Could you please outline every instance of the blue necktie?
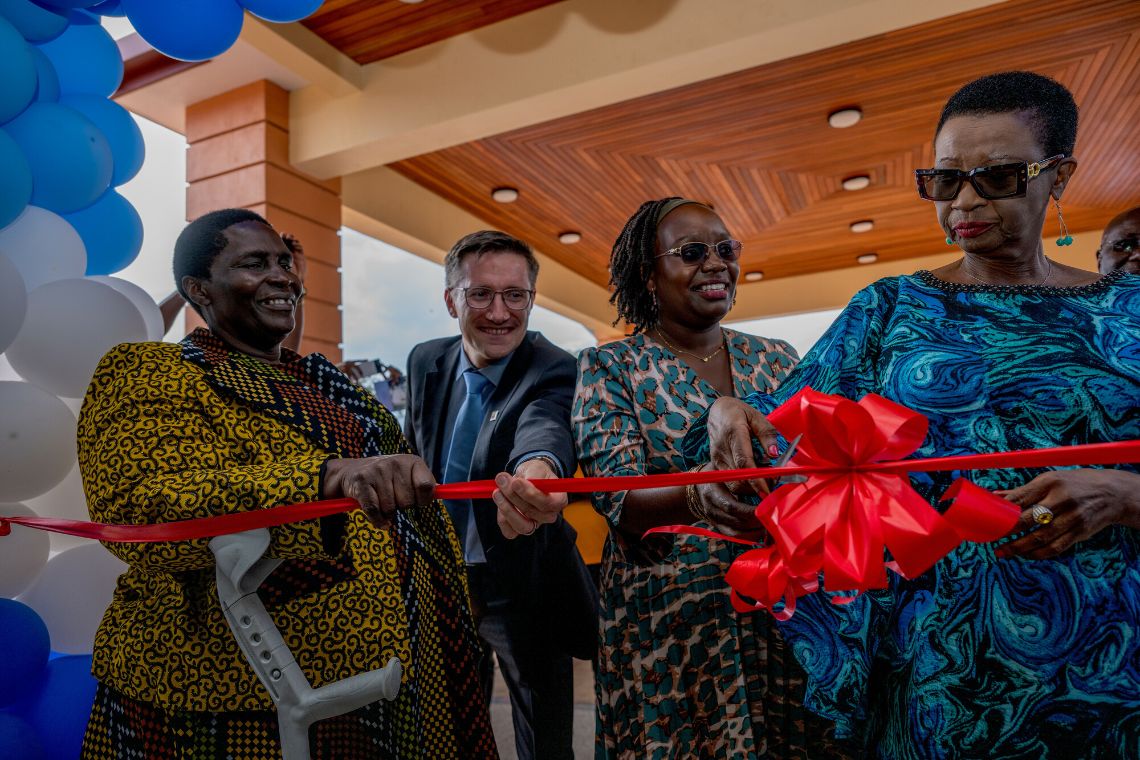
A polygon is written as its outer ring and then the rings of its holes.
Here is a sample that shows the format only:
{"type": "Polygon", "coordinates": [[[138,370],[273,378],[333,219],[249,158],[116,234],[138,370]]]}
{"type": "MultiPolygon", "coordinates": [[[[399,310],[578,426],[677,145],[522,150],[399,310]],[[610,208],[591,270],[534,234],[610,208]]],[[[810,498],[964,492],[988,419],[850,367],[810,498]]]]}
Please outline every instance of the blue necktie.
{"type": "MultiPolygon", "coordinates": [[[[462,376],[466,384],[467,393],[456,417],[444,470],[444,484],[469,481],[472,454],[482,423],[485,411],[485,403],[493,386],[487,378],[476,370],[468,368],[462,376]]],[[[470,564],[485,562],[486,558],[475,524],[471,500],[445,500],[445,505],[452,519],[463,547],[466,561],[470,564]]]]}

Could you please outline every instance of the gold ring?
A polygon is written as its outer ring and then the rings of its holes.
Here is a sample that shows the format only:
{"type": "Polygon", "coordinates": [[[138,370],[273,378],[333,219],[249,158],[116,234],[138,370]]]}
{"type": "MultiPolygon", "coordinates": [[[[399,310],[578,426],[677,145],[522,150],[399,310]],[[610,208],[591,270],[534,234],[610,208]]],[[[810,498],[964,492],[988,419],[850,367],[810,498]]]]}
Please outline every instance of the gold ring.
{"type": "Polygon", "coordinates": [[[538,527],[538,521],[530,520],[532,524],[531,530],[529,532],[520,534],[524,536],[529,536],[533,535],[536,531],[538,527]]]}
{"type": "Polygon", "coordinates": [[[1035,523],[1042,525],[1048,525],[1054,520],[1055,514],[1047,507],[1040,504],[1036,504],[1030,509],[1030,514],[1035,523]]]}

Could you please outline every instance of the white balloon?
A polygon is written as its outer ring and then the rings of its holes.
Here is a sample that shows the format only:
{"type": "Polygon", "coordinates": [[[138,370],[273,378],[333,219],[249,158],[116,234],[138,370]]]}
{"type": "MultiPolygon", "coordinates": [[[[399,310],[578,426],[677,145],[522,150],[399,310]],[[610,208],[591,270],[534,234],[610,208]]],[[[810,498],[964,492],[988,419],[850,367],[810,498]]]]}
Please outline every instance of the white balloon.
{"type": "Polygon", "coordinates": [[[28,206],[15,221],[0,230],[0,252],[8,256],[22,274],[27,291],[31,292],[46,282],[83,277],[86,269],[87,257],[85,245],[78,233],[67,221],[55,213],[39,207],[28,206]]]}
{"type": "MultiPolygon", "coordinates": [[[[43,517],[50,517],[84,521],[90,520],[79,469],[76,463],[63,480],[48,492],[33,499],[26,500],[26,505],[43,517]]],[[[76,546],[92,544],[95,540],[61,533],[51,532],[49,536],[52,552],[60,552],[76,546]]]]}
{"type": "Polygon", "coordinates": [[[24,321],[27,305],[27,294],[22,275],[9,258],[0,253],[0,354],[4,351],[16,336],[24,321]]]}
{"type": "MultiPolygon", "coordinates": [[[[50,548],[50,540],[47,532],[19,525],[12,525],[10,535],[0,537],[0,598],[12,598],[25,590],[43,568],[48,559],[50,548]]],[[[37,516],[36,512],[22,503],[0,503],[0,517],[37,516]]]]}
{"type": "Polygon", "coordinates": [[[25,500],[45,493],[61,482],[76,462],[76,418],[60,399],[42,389],[25,382],[2,381],[0,385],[0,500],[8,502],[25,500]]]}
{"type": "Polygon", "coordinates": [[[5,355],[0,354],[0,381],[4,381],[8,380],[15,381],[20,381],[21,379],[17,373],[10,366],[5,355]]]}
{"type": "Polygon", "coordinates": [[[33,499],[25,500],[27,505],[41,516],[74,520],[90,520],[77,461],[73,462],[72,467],[60,483],[45,493],[33,499]]]}
{"type": "Polygon", "coordinates": [[[108,285],[89,279],[69,279],[44,284],[29,293],[27,314],[21,331],[6,353],[13,369],[25,379],[64,397],[77,398],[84,394],[98,362],[106,351],[118,343],[144,341],[147,336],[145,321],[139,311],[126,296],[108,285]]]}
{"type": "MultiPolygon", "coordinates": [[[[25,503],[40,516],[85,521],[90,520],[78,462],[73,462],[68,474],[56,485],[48,491],[32,499],[26,499],[25,503]]],[[[95,539],[84,538],[50,531],[49,536],[52,553],[57,553],[73,547],[94,543],[95,539]]],[[[82,399],[60,399],[77,417],[82,405],[82,399]]],[[[0,370],[2,368],[4,357],[0,356],[0,370]]]]}
{"type": "Polygon", "coordinates": [[[165,333],[162,314],[158,305],[144,289],[132,282],[116,277],[101,275],[95,275],[87,278],[110,286],[129,298],[143,317],[147,330],[147,339],[151,341],[161,341],[165,333]]]}
{"type": "Polygon", "coordinates": [[[96,543],[69,549],[51,557],[30,587],[18,600],[37,612],[48,628],[52,650],[73,654],[91,653],[94,636],[104,612],[111,602],[118,576],[127,569],[127,565],[107,551],[101,544],[96,543]]]}

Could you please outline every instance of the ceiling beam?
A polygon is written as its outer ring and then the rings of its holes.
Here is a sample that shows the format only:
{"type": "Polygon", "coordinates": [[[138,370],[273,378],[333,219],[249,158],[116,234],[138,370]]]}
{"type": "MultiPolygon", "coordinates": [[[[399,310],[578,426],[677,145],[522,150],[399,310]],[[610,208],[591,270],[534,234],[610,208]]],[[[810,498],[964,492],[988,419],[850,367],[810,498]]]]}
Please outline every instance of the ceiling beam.
{"type": "Polygon", "coordinates": [[[360,91],[339,95],[319,86],[300,89],[291,96],[292,162],[301,170],[319,177],[339,176],[519,128],[993,4],[995,0],[944,0],[938,3],[918,3],[905,0],[716,0],[668,0],[616,3],[611,0],[568,0],[362,67],[360,91]]]}
{"type": "Polygon", "coordinates": [[[287,24],[275,24],[264,21],[248,13],[239,39],[275,60],[286,64],[299,76],[312,84],[309,85],[334,97],[354,96],[363,86],[365,80],[362,67],[299,23],[287,24]]]}

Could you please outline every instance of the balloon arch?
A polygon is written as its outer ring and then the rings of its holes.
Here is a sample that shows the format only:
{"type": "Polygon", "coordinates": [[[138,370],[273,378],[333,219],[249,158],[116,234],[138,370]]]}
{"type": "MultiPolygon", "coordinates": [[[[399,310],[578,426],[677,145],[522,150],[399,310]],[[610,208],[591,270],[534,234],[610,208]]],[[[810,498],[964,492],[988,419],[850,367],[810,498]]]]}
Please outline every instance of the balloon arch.
{"type": "MultiPolygon", "coordinates": [[[[169,57],[199,62],[222,54],[238,39],[246,11],[272,22],[291,23],[312,14],[324,0],[0,0],[0,225],[0,349],[22,381],[0,381],[0,515],[35,514],[23,501],[50,502],[43,515],[86,519],[86,507],[77,481],[74,410],[102,353],[120,341],[161,340],[164,331],[156,303],[139,287],[112,275],[129,265],[141,251],[144,225],[133,205],[115,190],[139,173],[145,154],[142,134],[130,113],[110,99],[123,78],[123,63],[116,43],[101,25],[101,16],[126,16],[143,39],[169,57]]],[[[123,564],[97,544],[74,546],[51,556],[48,534],[15,527],[0,547],[0,758],[76,758],[95,691],[90,655],[94,633],[123,564]]]]}

